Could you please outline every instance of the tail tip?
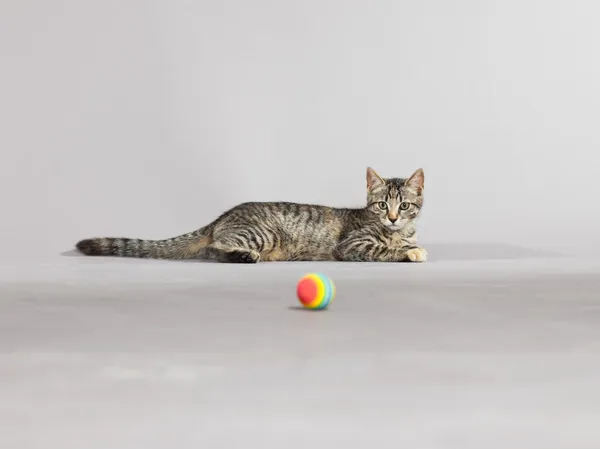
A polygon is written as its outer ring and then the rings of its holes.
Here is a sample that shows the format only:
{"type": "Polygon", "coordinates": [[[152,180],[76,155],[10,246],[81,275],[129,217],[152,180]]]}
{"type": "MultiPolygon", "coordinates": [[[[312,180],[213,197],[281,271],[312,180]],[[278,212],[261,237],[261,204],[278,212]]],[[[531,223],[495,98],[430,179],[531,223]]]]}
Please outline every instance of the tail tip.
{"type": "Polygon", "coordinates": [[[83,239],[76,243],[77,250],[85,255],[97,255],[99,254],[98,250],[98,246],[93,239],[83,239]]]}

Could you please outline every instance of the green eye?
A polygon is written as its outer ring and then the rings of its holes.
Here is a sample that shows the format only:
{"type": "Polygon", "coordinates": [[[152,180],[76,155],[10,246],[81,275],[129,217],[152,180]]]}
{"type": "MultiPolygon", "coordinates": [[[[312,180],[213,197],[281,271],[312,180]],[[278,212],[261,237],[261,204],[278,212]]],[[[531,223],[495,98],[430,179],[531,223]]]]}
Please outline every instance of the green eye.
{"type": "Polygon", "coordinates": [[[402,202],[400,205],[400,209],[403,210],[408,210],[410,207],[410,203],[408,202],[402,202]]]}
{"type": "Polygon", "coordinates": [[[381,210],[385,210],[389,207],[388,206],[386,202],[380,202],[379,201],[378,206],[381,210]]]}

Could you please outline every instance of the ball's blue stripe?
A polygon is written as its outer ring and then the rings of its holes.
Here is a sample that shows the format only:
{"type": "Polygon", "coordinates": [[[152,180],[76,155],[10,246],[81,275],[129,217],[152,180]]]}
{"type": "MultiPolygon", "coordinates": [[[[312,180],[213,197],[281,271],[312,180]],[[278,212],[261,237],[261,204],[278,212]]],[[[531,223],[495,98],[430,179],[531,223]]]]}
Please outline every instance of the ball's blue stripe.
{"type": "Polygon", "coordinates": [[[328,277],[318,272],[317,275],[323,283],[324,287],[324,295],[323,299],[321,303],[317,308],[319,309],[323,309],[327,307],[331,301],[332,297],[332,293],[333,291],[331,283],[328,277]]]}

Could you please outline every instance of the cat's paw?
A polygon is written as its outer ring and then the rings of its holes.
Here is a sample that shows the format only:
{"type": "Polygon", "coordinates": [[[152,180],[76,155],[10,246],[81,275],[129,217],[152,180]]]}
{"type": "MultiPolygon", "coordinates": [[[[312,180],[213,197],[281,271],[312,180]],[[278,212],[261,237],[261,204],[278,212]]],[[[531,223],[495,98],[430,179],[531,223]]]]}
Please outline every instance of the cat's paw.
{"type": "Polygon", "coordinates": [[[421,248],[414,248],[409,250],[406,252],[406,256],[410,262],[425,262],[427,259],[427,252],[425,249],[421,248]]]}
{"type": "Polygon", "coordinates": [[[230,262],[235,263],[258,263],[260,259],[260,254],[253,250],[246,251],[244,250],[236,250],[229,253],[228,258],[230,262]]]}

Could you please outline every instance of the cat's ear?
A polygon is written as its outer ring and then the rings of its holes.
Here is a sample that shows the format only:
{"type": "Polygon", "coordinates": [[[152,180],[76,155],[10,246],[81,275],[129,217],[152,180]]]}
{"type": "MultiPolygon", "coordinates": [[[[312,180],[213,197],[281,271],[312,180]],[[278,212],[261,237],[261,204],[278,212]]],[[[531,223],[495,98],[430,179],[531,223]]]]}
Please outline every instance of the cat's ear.
{"type": "Polygon", "coordinates": [[[382,177],[378,175],[376,171],[370,167],[368,167],[366,171],[367,188],[369,191],[377,188],[382,186],[386,183],[385,182],[382,177]]]}
{"type": "Polygon", "coordinates": [[[420,194],[423,190],[424,186],[424,174],[423,169],[419,168],[406,180],[405,186],[416,191],[420,194]]]}

